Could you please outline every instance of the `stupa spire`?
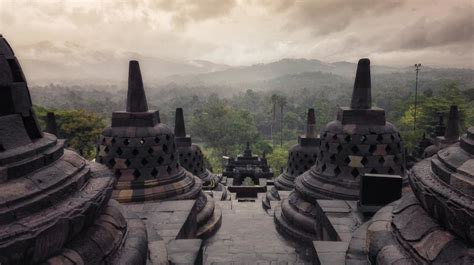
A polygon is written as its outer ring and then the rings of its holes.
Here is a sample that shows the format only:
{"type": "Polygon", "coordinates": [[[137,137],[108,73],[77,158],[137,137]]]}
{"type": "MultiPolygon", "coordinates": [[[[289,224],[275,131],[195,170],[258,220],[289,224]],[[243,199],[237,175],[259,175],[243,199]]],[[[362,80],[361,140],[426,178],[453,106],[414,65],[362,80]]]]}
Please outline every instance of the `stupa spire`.
{"type": "Polygon", "coordinates": [[[45,119],[46,123],[46,132],[53,134],[57,136],[58,135],[58,131],[56,119],[54,112],[48,112],[45,119]]]}
{"type": "Polygon", "coordinates": [[[371,99],[371,86],[370,65],[370,61],[367,57],[359,60],[356,74],[354,86],[351,103],[351,109],[370,109],[372,104],[371,99]]]}
{"type": "Polygon", "coordinates": [[[127,104],[126,108],[127,112],[148,112],[148,107],[140,69],[139,62],[135,60],[131,60],[129,63],[129,74],[128,85],[127,104]]]}
{"type": "Polygon", "coordinates": [[[174,128],[175,137],[186,137],[186,133],[184,120],[183,109],[181,108],[176,108],[175,119],[175,130],[174,128]]]}
{"type": "Polygon", "coordinates": [[[316,128],[316,123],[315,112],[313,108],[310,108],[308,111],[307,116],[306,133],[306,137],[309,138],[314,138],[316,137],[315,126],[316,128]]]}
{"type": "Polygon", "coordinates": [[[449,113],[447,126],[445,132],[445,139],[449,141],[455,141],[459,139],[459,134],[460,136],[459,129],[459,115],[458,106],[453,104],[450,108],[450,112],[449,113]]]}

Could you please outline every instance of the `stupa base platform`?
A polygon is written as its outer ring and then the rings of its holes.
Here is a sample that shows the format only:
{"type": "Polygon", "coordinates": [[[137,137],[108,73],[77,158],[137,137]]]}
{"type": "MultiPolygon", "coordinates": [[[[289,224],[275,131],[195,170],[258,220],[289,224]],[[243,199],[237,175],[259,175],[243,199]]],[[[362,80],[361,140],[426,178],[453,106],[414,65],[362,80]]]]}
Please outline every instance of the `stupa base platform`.
{"type": "Polygon", "coordinates": [[[404,195],[400,200],[386,206],[377,212],[369,222],[359,228],[354,235],[349,244],[346,256],[347,262],[352,263],[369,260],[373,263],[390,264],[472,264],[474,260],[473,248],[449,231],[445,229],[424,210],[413,193],[404,195]]]}

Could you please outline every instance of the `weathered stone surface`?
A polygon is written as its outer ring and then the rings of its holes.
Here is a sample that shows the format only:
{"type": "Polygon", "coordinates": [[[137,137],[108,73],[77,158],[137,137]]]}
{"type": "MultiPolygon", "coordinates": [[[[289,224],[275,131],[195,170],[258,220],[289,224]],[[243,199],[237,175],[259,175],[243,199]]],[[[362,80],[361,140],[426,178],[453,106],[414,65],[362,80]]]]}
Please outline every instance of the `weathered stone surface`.
{"type": "Polygon", "coordinates": [[[315,129],[315,116],[314,109],[309,109],[307,115],[306,134],[299,137],[298,140],[298,144],[294,145],[289,151],[287,166],[281,175],[276,178],[274,185],[279,190],[292,190],[294,187],[294,182],[295,178],[311,168],[315,163],[319,151],[318,147],[320,143],[319,135],[316,134],[315,129]]]}
{"type": "Polygon", "coordinates": [[[6,87],[0,87],[1,106],[0,111],[0,174],[0,264],[121,264],[112,260],[119,254],[122,260],[127,260],[127,264],[145,264],[147,235],[140,232],[141,220],[128,221],[123,217],[118,204],[110,199],[115,180],[113,176],[105,167],[89,162],[72,151],[64,149],[64,140],[58,140],[54,135],[41,133],[34,115],[27,85],[19,64],[7,43],[0,34],[0,71],[1,84],[11,83],[6,87]],[[4,72],[11,73],[12,80],[5,80],[4,72]],[[8,65],[1,62],[8,59],[8,65]],[[127,234],[128,229],[134,230],[127,234]],[[133,236],[134,240],[128,240],[133,236]]]}
{"type": "MultiPolygon", "coordinates": [[[[138,61],[130,61],[129,70],[129,79],[126,111],[114,112],[112,116],[112,125],[104,129],[102,135],[97,144],[98,151],[96,161],[105,165],[113,171],[118,181],[112,196],[119,201],[125,203],[158,200],[199,200],[196,204],[200,225],[207,228],[198,235],[211,235],[205,232],[217,230],[220,224],[220,215],[215,216],[213,200],[210,205],[205,194],[201,191],[202,182],[197,176],[196,172],[188,172],[180,164],[180,156],[173,132],[168,126],[160,122],[158,111],[148,111],[148,108],[138,61]]],[[[198,167],[203,168],[203,160],[198,167]]]]}
{"type": "Polygon", "coordinates": [[[177,146],[177,150],[179,157],[180,165],[203,181],[203,185],[206,190],[217,190],[223,192],[222,197],[223,199],[227,199],[227,191],[224,186],[220,184],[222,178],[222,174],[214,174],[205,166],[204,156],[200,147],[193,144],[190,136],[186,134],[183,110],[182,108],[177,108],[175,118],[175,142],[177,146]]]}
{"type": "MultiPolygon", "coordinates": [[[[279,230],[294,234],[302,235],[301,240],[316,239],[321,238],[321,228],[305,230],[307,220],[316,216],[313,211],[309,212],[299,209],[310,208],[319,199],[337,199],[355,201],[360,200],[361,176],[368,174],[376,174],[405,176],[405,161],[403,142],[397,129],[390,123],[385,121],[385,113],[383,109],[379,109],[371,107],[370,63],[368,59],[360,59],[355,81],[351,108],[341,108],[336,121],[328,123],[321,132],[319,150],[314,166],[296,178],[294,186],[295,190],[288,200],[282,202],[282,214],[276,218],[276,223],[279,230]]],[[[341,230],[339,237],[350,240],[350,233],[341,230]]],[[[322,224],[317,224],[316,227],[326,227],[322,224]]],[[[393,188],[389,185],[389,190],[393,188]]]]}
{"type": "Polygon", "coordinates": [[[178,240],[171,240],[167,246],[168,260],[170,264],[188,264],[192,265],[194,264],[198,264],[202,262],[202,247],[201,249],[202,241],[199,239],[182,239],[178,240]]]}

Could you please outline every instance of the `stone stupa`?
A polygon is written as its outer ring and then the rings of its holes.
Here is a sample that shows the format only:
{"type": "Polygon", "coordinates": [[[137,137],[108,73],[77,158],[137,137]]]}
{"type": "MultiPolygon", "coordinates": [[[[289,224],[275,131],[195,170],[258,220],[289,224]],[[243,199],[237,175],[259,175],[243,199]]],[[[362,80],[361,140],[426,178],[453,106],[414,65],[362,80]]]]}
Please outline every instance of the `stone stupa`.
{"type": "Polygon", "coordinates": [[[42,133],[32,109],[32,104],[27,83],[19,63],[7,41],[0,34],[0,264],[10,265],[19,264],[145,264],[147,252],[147,235],[143,222],[136,217],[126,219],[122,214],[120,205],[115,200],[110,200],[115,180],[113,174],[104,166],[86,160],[73,151],[64,148],[64,141],[49,133],[42,133]]]}
{"type": "Polygon", "coordinates": [[[198,230],[197,234],[200,238],[208,236],[220,228],[221,218],[220,209],[215,207],[214,199],[202,192],[202,180],[187,171],[180,165],[178,151],[175,142],[175,136],[171,128],[165,124],[161,123],[158,111],[149,111],[138,61],[130,61],[126,111],[113,111],[111,126],[104,129],[98,143],[97,161],[104,164],[113,171],[118,181],[113,195],[120,203],[167,200],[196,200],[198,230]]]}
{"type": "MultiPolygon", "coordinates": [[[[425,148],[422,155],[422,158],[427,158],[432,156],[436,154],[439,150],[455,143],[459,141],[459,137],[460,135],[459,131],[460,123],[459,111],[457,105],[452,105],[449,112],[447,125],[444,129],[444,134],[435,138],[433,144],[425,148]]],[[[442,118],[440,118],[440,122],[442,122],[442,118]]],[[[440,128],[438,131],[441,132],[440,128]]]]}
{"type": "Polygon", "coordinates": [[[316,132],[316,121],[314,109],[309,109],[307,114],[306,133],[298,137],[298,143],[290,148],[288,158],[287,165],[283,173],[276,178],[274,185],[278,190],[292,190],[294,187],[294,182],[295,178],[311,168],[315,164],[319,147],[319,137],[316,132]]]}
{"type": "Polygon", "coordinates": [[[175,127],[174,131],[175,137],[175,142],[179,156],[179,159],[181,166],[202,180],[205,187],[209,189],[223,191],[223,197],[226,197],[226,189],[220,182],[222,178],[222,174],[214,174],[207,169],[204,162],[204,156],[200,147],[192,143],[192,137],[186,133],[183,110],[182,108],[177,108],[175,114],[175,127]]]}
{"type": "Polygon", "coordinates": [[[404,149],[403,144],[398,131],[393,125],[385,120],[385,110],[371,106],[371,90],[370,65],[369,59],[361,59],[358,63],[351,103],[351,107],[340,107],[336,120],[327,124],[320,134],[320,149],[317,160],[312,168],[295,179],[295,190],[281,204],[281,211],[275,212],[275,222],[279,231],[294,238],[307,242],[320,239],[321,236],[317,230],[317,224],[319,208],[316,204],[317,199],[359,200],[361,176],[366,173],[405,176],[404,149]]]}
{"type": "Polygon", "coordinates": [[[346,256],[346,264],[356,264],[370,260],[371,264],[474,264],[474,127],[470,127],[465,135],[461,137],[459,142],[440,150],[433,156],[415,164],[408,176],[413,192],[405,195],[399,200],[386,206],[377,212],[369,223],[355,233],[363,236],[352,237],[346,256]]]}

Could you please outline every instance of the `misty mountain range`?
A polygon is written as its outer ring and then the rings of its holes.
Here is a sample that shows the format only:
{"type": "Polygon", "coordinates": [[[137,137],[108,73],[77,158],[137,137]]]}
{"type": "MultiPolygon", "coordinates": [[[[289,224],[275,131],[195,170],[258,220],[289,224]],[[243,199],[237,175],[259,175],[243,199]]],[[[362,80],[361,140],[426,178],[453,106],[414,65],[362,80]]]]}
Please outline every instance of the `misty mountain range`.
{"type": "MultiPolygon", "coordinates": [[[[284,90],[295,86],[304,87],[314,87],[313,83],[318,83],[322,78],[326,82],[351,83],[355,74],[356,63],[344,62],[328,63],[313,59],[284,59],[271,63],[234,67],[201,60],[189,62],[175,62],[129,53],[129,57],[139,60],[144,80],[146,86],[156,88],[165,87],[169,88],[178,87],[226,87],[238,91],[249,89],[264,90],[268,89],[284,90]]],[[[22,60],[22,65],[30,83],[34,85],[46,85],[50,83],[65,85],[76,85],[85,86],[93,84],[98,85],[117,85],[121,87],[126,87],[128,68],[128,60],[115,58],[104,60],[77,65],[62,65],[50,62],[35,60],[22,60]]],[[[438,68],[422,67],[420,74],[420,79],[432,80],[445,79],[457,80],[465,86],[474,87],[474,69],[438,68]]],[[[414,67],[395,67],[379,65],[372,65],[372,75],[391,79],[403,85],[414,80],[414,67]]]]}

